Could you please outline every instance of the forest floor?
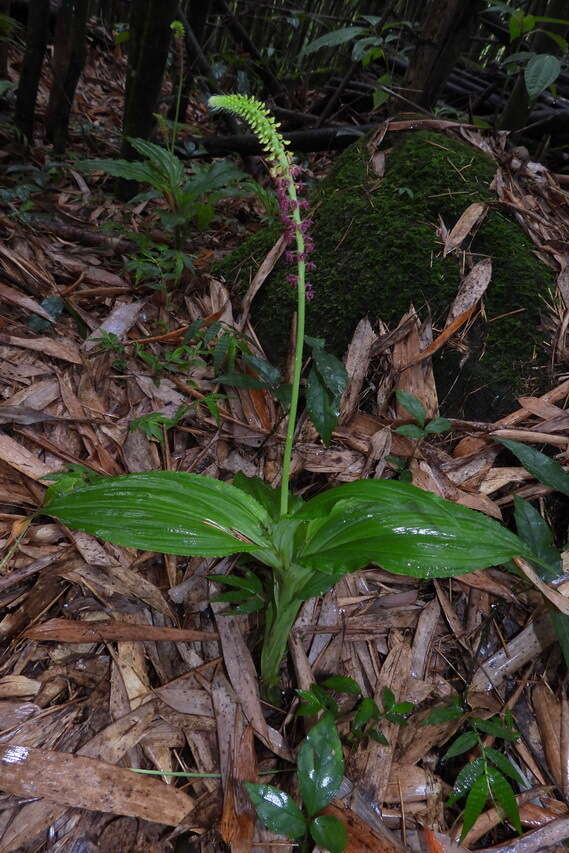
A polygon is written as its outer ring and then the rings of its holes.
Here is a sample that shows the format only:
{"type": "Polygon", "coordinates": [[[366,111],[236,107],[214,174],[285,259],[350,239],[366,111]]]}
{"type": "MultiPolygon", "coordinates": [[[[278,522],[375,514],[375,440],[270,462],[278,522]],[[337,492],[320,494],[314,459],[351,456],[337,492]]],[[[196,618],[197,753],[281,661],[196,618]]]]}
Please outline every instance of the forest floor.
{"type": "MultiPolygon", "coordinates": [[[[233,339],[261,353],[247,314],[211,272],[212,264],[260,224],[257,200],[229,199],[212,228],[190,239],[196,267],[174,292],[137,287],[125,266],[125,232],[156,229],[156,202],[119,203],[102,177],[86,177],[72,165],[73,158],[114,156],[124,89],[124,58],[93,52],[79,88],[67,164],[55,165],[41,143],[28,153],[7,133],[0,153],[4,166],[0,255],[0,524],[4,557],[0,569],[0,753],[0,851],[223,851],[220,835],[237,851],[292,850],[291,843],[260,828],[239,784],[269,770],[264,779],[293,788],[294,750],[306,731],[296,693],[333,674],[351,678],[381,705],[389,695],[414,705],[404,725],[384,720],[385,745],[370,738],[347,751],[347,781],[332,809],[350,825],[349,851],[459,850],[460,806],[444,806],[467,755],[441,762],[450,741],[473,718],[486,720],[509,711],[520,738],[507,741],[488,730],[485,746],[496,744],[522,777],[519,812],[525,835],[519,839],[491,802],[462,843],[466,848],[504,842],[503,850],[531,852],[558,844],[569,834],[569,738],[563,662],[542,596],[522,578],[499,568],[428,583],[371,567],[343,579],[326,596],[305,602],[290,639],[290,654],[282,673],[284,706],[276,709],[261,700],[257,679],[260,615],[228,615],[227,605],[209,603],[217,589],[207,576],[228,572],[232,561],[163,556],[116,547],[32,513],[41,504],[50,476],[76,465],[103,476],[155,469],[191,471],[226,480],[239,471],[278,483],[282,422],[268,390],[222,387],[211,382],[219,335],[234,327],[233,339]],[[199,398],[223,393],[213,414],[199,398]],[[129,767],[160,771],[162,777],[132,773],[129,767]],[[167,774],[179,772],[216,775],[183,779],[167,774]],[[364,795],[371,788],[380,813],[364,795]],[[161,417],[132,423],[153,412],[161,417]],[[217,338],[205,334],[217,322],[217,338]]],[[[539,398],[526,398],[500,423],[454,422],[452,432],[418,441],[392,431],[411,419],[392,394],[401,389],[438,405],[429,356],[457,340],[480,307],[481,292],[466,288],[429,344],[416,314],[408,313],[395,330],[373,328],[363,317],[344,360],[351,379],[331,445],[325,449],[307,421],[301,426],[293,467],[307,491],[361,477],[393,476],[398,466],[420,487],[509,522],[515,495],[536,501],[555,529],[568,510],[524,468],[502,458],[490,435],[553,448],[563,466],[567,465],[569,380],[562,375],[568,325],[569,286],[563,269],[569,197],[543,167],[524,181],[497,157],[501,198],[513,208],[540,252],[559,272],[559,292],[549,310],[552,326],[551,357],[559,376],[551,390],[539,398]]],[[[473,222],[468,218],[441,238],[441,248],[459,253],[473,222]]],[[[192,104],[188,124],[207,130],[210,120],[203,105],[192,104]]],[[[359,699],[337,694],[345,730],[359,699]]],[[[321,155],[310,167],[320,175],[330,158],[321,155]]]]}

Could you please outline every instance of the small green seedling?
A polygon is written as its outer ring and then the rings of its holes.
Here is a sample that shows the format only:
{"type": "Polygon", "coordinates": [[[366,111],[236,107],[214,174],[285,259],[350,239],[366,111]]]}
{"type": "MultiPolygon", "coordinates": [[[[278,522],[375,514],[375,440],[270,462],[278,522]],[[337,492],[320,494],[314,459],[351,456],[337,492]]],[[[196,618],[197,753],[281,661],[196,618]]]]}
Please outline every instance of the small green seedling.
{"type": "Polygon", "coordinates": [[[396,428],[395,432],[411,439],[422,440],[427,436],[433,434],[438,434],[452,429],[452,423],[446,418],[437,418],[427,421],[427,415],[426,410],[422,402],[413,394],[403,391],[395,391],[398,401],[409,413],[415,420],[415,424],[406,424],[396,428]]]}
{"type": "MultiPolygon", "coordinates": [[[[385,687],[381,697],[382,710],[375,701],[368,697],[362,697],[356,707],[352,718],[350,731],[346,739],[347,744],[353,747],[366,738],[370,738],[383,745],[389,744],[385,736],[376,726],[379,721],[384,720],[400,725],[407,725],[406,716],[415,708],[412,702],[396,702],[394,694],[389,688],[385,687]]],[[[323,711],[331,715],[337,721],[340,717],[340,711],[332,693],[348,694],[361,696],[361,689],[353,679],[339,676],[331,676],[319,683],[311,685],[310,690],[296,690],[302,701],[297,710],[298,716],[312,716],[323,711]]]]}
{"type": "Polygon", "coordinates": [[[515,795],[508,778],[520,784],[524,784],[523,778],[507,756],[493,747],[485,746],[482,737],[485,733],[511,744],[520,737],[519,733],[515,730],[511,716],[507,714],[503,718],[496,716],[488,720],[472,717],[468,721],[469,730],[460,735],[451,745],[443,757],[444,762],[475,749],[477,755],[463,767],[456,778],[452,793],[447,804],[451,806],[464,797],[466,797],[460,841],[464,839],[482,812],[489,798],[520,834],[522,830],[518,806],[515,795]]]}
{"type": "Polygon", "coordinates": [[[162,443],[164,440],[166,432],[179,424],[193,404],[180,406],[172,417],[169,417],[160,412],[153,412],[135,419],[130,423],[129,430],[132,432],[138,429],[150,440],[162,443]]]}
{"type": "Polygon", "coordinates": [[[127,369],[127,362],[125,358],[125,348],[119,337],[115,333],[102,331],[101,336],[93,340],[100,344],[100,349],[104,351],[109,351],[117,356],[112,364],[112,369],[119,371],[123,371],[127,369]]]}
{"type": "Polygon", "coordinates": [[[297,773],[298,787],[303,807],[298,806],[291,796],[277,787],[260,783],[245,783],[245,787],[260,820],[267,829],[299,842],[301,851],[311,850],[310,840],[331,853],[343,853],[347,843],[347,833],[345,825],[333,815],[322,814],[323,809],[332,801],[339,791],[344,775],[344,761],[342,747],[333,716],[327,712],[310,731],[300,745],[297,755],[297,773]]]}

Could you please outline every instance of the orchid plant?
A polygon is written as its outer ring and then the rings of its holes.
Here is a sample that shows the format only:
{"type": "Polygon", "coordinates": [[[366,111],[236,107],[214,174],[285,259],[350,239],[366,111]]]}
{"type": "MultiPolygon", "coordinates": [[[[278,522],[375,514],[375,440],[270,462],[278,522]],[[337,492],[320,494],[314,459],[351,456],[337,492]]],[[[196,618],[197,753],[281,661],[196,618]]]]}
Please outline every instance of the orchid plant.
{"type": "Polygon", "coordinates": [[[290,492],[290,475],[303,359],[306,298],[311,298],[314,290],[306,278],[312,244],[309,219],[302,219],[306,202],[300,199],[299,174],[276,123],[265,107],[254,98],[238,95],[211,97],[211,108],[229,110],[247,123],[261,141],[277,187],[282,219],[288,242],[295,245],[286,254],[297,270],[289,280],[297,294],[297,316],[292,391],[284,446],[280,489],[274,489],[260,479],[237,475],[231,483],[184,472],[159,471],[104,478],[91,482],[61,479],[48,489],[42,510],[72,528],[87,531],[115,544],[169,554],[219,557],[243,552],[255,560],[244,574],[222,577],[238,593],[228,600],[241,600],[242,613],[264,608],[265,629],[260,668],[265,693],[275,699],[280,667],[301,602],[330,590],[341,577],[373,562],[392,572],[424,578],[453,576],[523,557],[536,560],[527,544],[493,519],[402,482],[386,480],[362,480],[332,488],[306,501],[290,492]]]}

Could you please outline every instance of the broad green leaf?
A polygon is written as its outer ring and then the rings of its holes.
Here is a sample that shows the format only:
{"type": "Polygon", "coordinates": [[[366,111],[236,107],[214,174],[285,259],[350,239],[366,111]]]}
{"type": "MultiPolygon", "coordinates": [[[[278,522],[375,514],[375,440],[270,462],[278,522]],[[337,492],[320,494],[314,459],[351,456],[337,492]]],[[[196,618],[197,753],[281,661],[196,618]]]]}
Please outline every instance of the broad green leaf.
{"type": "MultiPolygon", "coordinates": [[[[238,471],[233,480],[233,485],[257,501],[267,512],[274,521],[278,521],[280,517],[280,490],[272,488],[271,486],[259,477],[249,477],[238,471]]],[[[289,514],[293,514],[304,506],[304,501],[298,496],[289,493],[289,514]]]]}
{"type": "Polygon", "coordinates": [[[322,339],[314,338],[306,336],[305,340],[306,344],[311,347],[313,361],[315,368],[318,373],[323,384],[334,398],[340,398],[347,386],[348,378],[344,364],[335,356],[327,352],[324,348],[322,339]]]}
{"type": "Polygon", "coordinates": [[[349,677],[335,676],[330,676],[321,682],[322,686],[339,693],[343,693],[355,695],[360,695],[362,691],[360,687],[355,680],[349,677]]]}
{"type": "Polygon", "coordinates": [[[102,171],[111,176],[133,181],[149,183],[153,184],[156,180],[156,174],[149,165],[133,161],[133,162],[120,159],[115,160],[107,159],[90,159],[76,164],[81,171],[102,171]]]}
{"type": "Polygon", "coordinates": [[[517,9],[511,16],[509,22],[509,28],[510,42],[513,42],[523,34],[523,21],[525,14],[522,9],[517,9]]]}
{"type": "Polygon", "coordinates": [[[324,47],[334,47],[345,43],[360,35],[366,33],[366,28],[359,26],[342,28],[326,34],[305,45],[300,53],[300,57],[311,54],[324,47]]]}
{"type": "Polygon", "coordinates": [[[478,742],[478,738],[475,732],[470,731],[462,734],[454,741],[444,755],[442,760],[446,761],[463,753],[473,748],[478,742]]]}
{"type": "Polygon", "coordinates": [[[344,571],[330,573],[326,573],[319,571],[315,571],[313,575],[296,594],[296,598],[301,602],[314,597],[323,595],[331,589],[344,575],[344,571]]]}
{"type": "Polygon", "coordinates": [[[208,580],[221,584],[232,586],[238,589],[245,590],[255,594],[262,595],[263,591],[262,585],[260,579],[249,570],[244,577],[230,574],[228,575],[214,575],[208,576],[208,580]]]}
{"type": "Polygon", "coordinates": [[[395,696],[392,690],[388,687],[384,687],[381,698],[383,707],[385,711],[390,711],[394,709],[395,701],[395,696]]]}
{"type": "Polygon", "coordinates": [[[473,784],[468,794],[463,815],[463,824],[460,841],[464,839],[482,812],[488,797],[488,782],[486,776],[482,774],[473,784]]]}
{"type": "Polygon", "coordinates": [[[343,778],[344,766],[342,747],[334,721],[330,715],[325,715],[310,731],[299,747],[297,760],[298,785],[303,802],[309,815],[313,816],[329,804],[338,792],[343,778]]]}
{"type": "Polygon", "coordinates": [[[414,703],[409,701],[405,701],[403,702],[399,702],[394,705],[391,710],[395,713],[401,715],[405,715],[409,714],[413,711],[414,707],[414,703]]]}
{"type": "Polygon", "coordinates": [[[421,724],[422,726],[431,725],[436,725],[454,720],[461,716],[464,712],[463,708],[459,704],[449,705],[433,709],[429,715],[421,724]]]}
{"type": "Polygon", "coordinates": [[[374,700],[368,697],[364,697],[358,705],[352,724],[352,728],[356,731],[363,729],[367,722],[372,719],[378,719],[382,716],[374,700]]]}
{"type": "Polygon", "coordinates": [[[506,56],[502,62],[503,65],[507,65],[512,63],[517,64],[524,64],[532,58],[535,54],[530,51],[519,51],[506,56]]]}
{"type": "MultiPolygon", "coordinates": [[[[381,512],[388,511],[391,507],[414,506],[419,506],[424,497],[427,506],[431,506],[431,499],[437,497],[435,502],[440,501],[446,506],[448,502],[409,484],[394,480],[366,479],[343,484],[324,491],[307,501],[297,517],[305,519],[326,518],[337,502],[349,500],[360,503],[373,503],[381,512]]],[[[472,514],[473,510],[467,510],[466,515],[472,514]]],[[[394,463],[399,459],[392,456],[394,463]]],[[[459,509],[459,505],[452,505],[459,509]]]]}
{"type": "Polygon", "coordinates": [[[542,563],[535,565],[536,570],[542,579],[546,581],[554,580],[562,573],[562,565],[561,556],[554,543],[552,530],[532,504],[515,495],[514,502],[516,527],[518,535],[527,543],[533,553],[542,563]]]}
{"type": "Polygon", "coordinates": [[[498,770],[492,767],[488,767],[488,780],[492,795],[511,822],[518,833],[522,834],[522,828],[520,820],[518,805],[512,788],[503,774],[498,770]]]}
{"type": "Polygon", "coordinates": [[[390,711],[385,713],[385,718],[389,721],[395,724],[403,726],[408,724],[405,718],[402,714],[390,711]]]}
{"type": "Polygon", "coordinates": [[[250,599],[250,594],[243,590],[231,590],[219,594],[212,598],[211,600],[215,602],[239,603],[250,599]]]}
{"type": "Polygon", "coordinates": [[[308,716],[316,714],[325,708],[320,699],[320,698],[310,691],[297,689],[296,692],[303,701],[298,707],[296,712],[298,716],[308,716]]]}
{"type": "Polygon", "coordinates": [[[352,60],[356,62],[361,60],[370,48],[375,47],[380,47],[384,40],[376,36],[369,36],[359,39],[354,45],[352,51],[352,60]]]}
{"type": "Polygon", "coordinates": [[[330,853],[343,853],[347,844],[347,832],[346,827],[342,821],[332,815],[321,815],[313,820],[309,826],[310,834],[314,842],[322,848],[330,853]]]}
{"type": "Polygon", "coordinates": [[[260,598],[251,598],[231,609],[231,614],[246,614],[244,615],[255,613],[261,611],[265,606],[265,601],[260,598]]]}
{"type": "Polygon", "coordinates": [[[157,471],[109,478],[65,494],[49,496],[42,510],[72,528],[82,530],[118,545],[171,554],[207,556],[221,556],[271,547],[264,530],[271,522],[264,508],[252,498],[228,483],[199,475],[167,471],[157,471]]]}
{"type": "Polygon", "coordinates": [[[395,392],[397,400],[402,407],[413,417],[419,426],[424,427],[426,419],[426,412],[425,407],[421,400],[414,395],[408,392],[399,390],[395,392]]]}
{"type": "Polygon", "coordinates": [[[289,838],[296,839],[303,837],[306,831],[306,821],[300,809],[288,794],[273,786],[264,784],[245,782],[244,785],[251,800],[256,809],[257,815],[266,828],[277,834],[284,835],[289,838]]]}
{"type": "Polygon", "coordinates": [[[313,368],[309,371],[306,393],[306,406],[309,417],[325,444],[328,445],[339,415],[340,408],[338,399],[333,397],[322,381],[318,372],[313,368]]]}
{"type": "Polygon", "coordinates": [[[463,767],[456,778],[453,788],[453,793],[448,800],[448,805],[452,805],[464,796],[472,787],[474,783],[480,776],[484,774],[485,770],[484,760],[480,757],[475,759],[471,762],[463,767]]]}
{"type": "Polygon", "coordinates": [[[436,418],[428,422],[425,428],[425,434],[438,434],[452,429],[452,422],[445,418],[436,418]]]}
{"type": "Polygon", "coordinates": [[[310,690],[314,696],[318,698],[323,708],[325,708],[331,711],[334,716],[338,711],[338,706],[336,702],[329,691],[318,684],[314,682],[311,686],[310,690]]]}
{"type": "Polygon", "coordinates": [[[159,172],[163,177],[164,181],[163,185],[172,190],[181,185],[185,178],[185,174],[183,165],[179,158],[163,147],[144,139],[127,137],[129,144],[159,172]]]}
{"type": "Polygon", "coordinates": [[[375,729],[371,729],[366,733],[369,737],[378,743],[382,745],[389,745],[389,741],[381,731],[375,729]]]}
{"type": "Polygon", "coordinates": [[[537,54],[529,60],[524,70],[524,79],[527,91],[530,99],[536,98],[556,80],[561,72],[561,63],[557,56],[549,54],[537,54]]]}
{"type": "Polygon", "coordinates": [[[395,432],[404,436],[411,439],[420,439],[424,438],[425,434],[425,430],[421,427],[414,424],[406,424],[395,428],[395,432]]]}
{"type": "Polygon", "coordinates": [[[281,371],[272,365],[267,360],[249,355],[244,355],[243,358],[244,362],[255,369],[260,379],[268,385],[269,387],[278,385],[281,381],[281,371]]]}
{"type": "Polygon", "coordinates": [[[504,774],[520,784],[524,785],[524,780],[508,758],[497,750],[491,747],[485,747],[484,751],[487,758],[493,764],[504,774]]]}
{"type": "Polygon", "coordinates": [[[240,372],[232,371],[215,377],[211,381],[217,383],[224,384],[232,387],[236,387],[252,389],[266,389],[266,383],[256,377],[240,372]]]}
{"type": "Polygon", "coordinates": [[[373,562],[392,572],[426,578],[451,576],[507,562],[515,556],[532,557],[531,551],[523,541],[492,519],[468,508],[455,504],[405,483],[381,480],[374,480],[340,486],[308,502],[296,518],[314,517],[306,533],[306,544],[301,547],[296,559],[304,565],[326,571],[353,571],[373,562]],[[364,493],[372,503],[363,503],[348,498],[364,493]],[[327,518],[317,517],[324,511],[328,512],[327,518]],[[345,496],[345,500],[336,503],[336,499],[345,496]]]}
{"type": "Polygon", "coordinates": [[[471,720],[472,725],[478,730],[502,739],[513,742],[520,737],[519,733],[506,725],[498,718],[492,718],[488,720],[473,717],[471,720]]]}
{"type": "MultiPolygon", "coordinates": [[[[562,561],[560,553],[555,546],[552,531],[539,512],[528,502],[518,497],[514,497],[516,527],[518,534],[529,546],[540,562],[533,563],[534,568],[539,576],[546,582],[554,580],[562,574],[562,561]]],[[[556,609],[552,608],[549,614],[567,666],[569,666],[569,617],[556,609]]]]}

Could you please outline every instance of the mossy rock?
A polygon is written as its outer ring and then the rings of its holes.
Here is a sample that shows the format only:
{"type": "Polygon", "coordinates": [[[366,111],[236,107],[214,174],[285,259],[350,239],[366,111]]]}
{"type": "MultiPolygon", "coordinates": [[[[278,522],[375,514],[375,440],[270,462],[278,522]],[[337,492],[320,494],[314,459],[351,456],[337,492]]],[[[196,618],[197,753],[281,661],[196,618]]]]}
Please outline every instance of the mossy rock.
{"type": "MultiPolygon", "coordinates": [[[[307,333],[326,339],[328,349],[342,356],[358,321],[367,314],[372,324],[380,318],[393,327],[413,303],[421,317],[430,310],[434,327],[441,329],[461,281],[457,256],[443,257],[435,230],[440,217],[450,229],[470,203],[481,200],[495,203],[468,247],[476,258],[491,257],[493,265],[492,279],[484,300],[486,319],[478,319],[469,334],[470,355],[461,367],[461,354],[449,347],[433,360],[439,395],[446,413],[493,420],[511,409],[516,395],[536,393],[548,382],[544,336],[539,327],[544,304],[553,286],[554,273],[536,257],[532,243],[489,188],[497,167],[487,156],[455,137],[431,131],[387,133],[381,148],[386,150],[386,171],[381,180],[372,172],[365,139],[349,147],[337,159],[330,173],[313,193],[316,272],[312,276],[316,296],[307,311],[307,333]]],[[[290,320],[295,301],[293,290],[283,281],[290,267],[282,261],[265,283],[252,304],[252,322],[270,360],[281,362],[288,348],[290,320]]],[[[279,232],[268,227],[252,236],[223,262],[221,270],[234,292],[242,293],[279,232]]]]}

